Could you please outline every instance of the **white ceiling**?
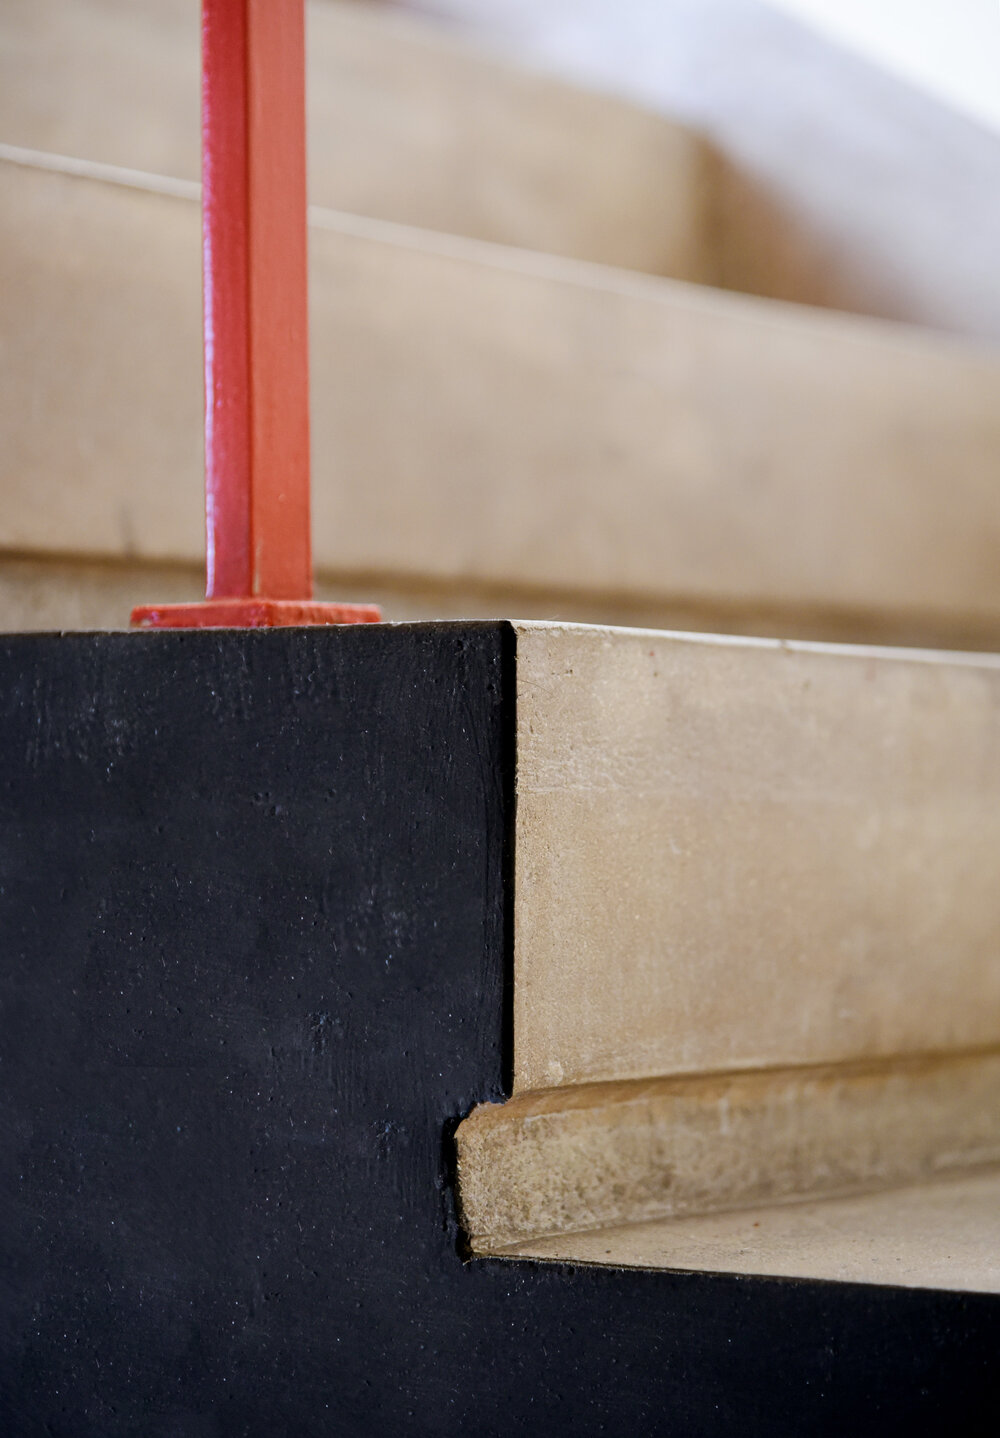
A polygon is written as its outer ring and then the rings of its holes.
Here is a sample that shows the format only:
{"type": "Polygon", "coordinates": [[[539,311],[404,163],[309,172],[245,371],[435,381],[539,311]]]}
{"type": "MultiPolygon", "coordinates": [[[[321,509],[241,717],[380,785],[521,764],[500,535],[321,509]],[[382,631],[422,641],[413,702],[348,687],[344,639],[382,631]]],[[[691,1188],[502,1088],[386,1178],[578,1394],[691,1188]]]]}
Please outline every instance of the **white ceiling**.
{"type": "Polygon", "coordinates": [[[770,0],[771,4],[803,20],[824,33],[987,124],[1000,131],[1000,0],[770,0]]]}

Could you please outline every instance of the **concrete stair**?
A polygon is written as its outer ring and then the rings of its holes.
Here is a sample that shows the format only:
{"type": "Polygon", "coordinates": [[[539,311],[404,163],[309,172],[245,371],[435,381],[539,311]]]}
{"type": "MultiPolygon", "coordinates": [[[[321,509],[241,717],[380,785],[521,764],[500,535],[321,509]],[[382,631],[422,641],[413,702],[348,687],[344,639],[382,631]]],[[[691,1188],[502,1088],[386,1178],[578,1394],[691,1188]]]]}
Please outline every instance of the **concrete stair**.
{"type": "MultiPolygon", "coordinates": [[[[311,7],[313,418],[316,558],[321,590],[375,594],[397,616],[497,612],[822,637],[989,646],[1000,632],[1000,490],[995,481],[1000,360],[990,347],[907,327],[725,293],[691,281],[711,271],[700,141],[651,114],[483,59],[416,22],[349,6],[311,7]]],[[[7,627],[122,624],[132,601],[195,597],[202,543],[196,5],[151,0],[147,7],[23,4],[6,11],[0,110],[0,183],[7,220],[0,245],[7,337],[0,359],[3,449],[0,592],[7,627]]]]}
{"type": "MultiPolygon", "coordinates": [[[[351,7],[311,6],[313,136],[311,225],[315,550],[321,593],[383,599],[390,618],[501,611],[776,634],[991,647],[1000,635],[1000,354],[981,341],[717,289],[708,150],[697,137],[640,110],[490,61],[414,23],[351,7]]],[[[696,1250],[731,1254],[735,1230],[698,1231],[686,1248],[663,1224],[767,1202],[812,1203],[951,1175],[986,1245],[996,1184],[977,1170],[997,1158],[997,664],[991,659],[526,626],[517,628],[517,803],[514,902],[514,1088],[507,1106],[467,1117],[458,1135],[466,1229],[478,1251],[591,1261],[608,1230],[628,1227],[613,1262],[697,1267],[696,1250]],[[616,1183],[590,1192],[578,1156],[616,1183]],[[674,1161],[684,1164],[689,1187],[661,1182],[674,1161]],[[740,1115],[720,1144],[720,1113],[740,1115]]],[[[0,359],[0,623],[8,629],[124,625],[133,602],[196,597],[203,544],[195,5],[146,5],[12,5],[5,14],[0,93],[0,287],[7,309],[0,359]]],[[[908,1250],[906,1282],[976,1288],[971,1261],[919,1264],[908,1250]]],[[[834,1246],[812,1276],[887,1278],[834,1246]]],[[[940,1226],[940,1197],[911,1196],[914,1234],[940,1226]]],[[[876,1247],[886,1219],[878,1207],[848,1221],[876,1247]]],[[[782,1258],[769,1249],[764,1272],[796,1272],[794,1233],[782,1258]]]]}
{"type": "Polygon", "coordinates": [[[462,1216],[475,1252],[695,1269],[734,1259],[737,1271],[993,1290],[1000,1286],[995,1250],[1000,1214],[1000,901],[996,878],[1000,776],[1000,661],[994,658],[526,623],[516,625],[516,803],[513,866],[513,1075],[509,1100],[477,1106],[456,1131],[462,1216]],[[763,1216],[787,1204],[811,1205],[807,1218],[763,1216]],[[762,1248],[751,1231],[763,1221],[771,1237],[762,1248]]]}

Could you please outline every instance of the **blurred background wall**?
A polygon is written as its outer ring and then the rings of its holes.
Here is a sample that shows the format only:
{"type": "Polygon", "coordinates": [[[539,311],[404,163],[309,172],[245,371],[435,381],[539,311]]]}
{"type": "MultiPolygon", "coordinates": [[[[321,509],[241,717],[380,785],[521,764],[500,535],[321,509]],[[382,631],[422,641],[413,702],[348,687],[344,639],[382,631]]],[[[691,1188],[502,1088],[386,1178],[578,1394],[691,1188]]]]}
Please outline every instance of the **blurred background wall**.
{"type": "MultiPolygon", "coordinates": [[[[780,8],[743,0],[415,0],[403,5],[310,0],[308,8],[315,556],[322,595],[381,599],[390,618],[508,613],[828,637],[993,646],[1000,631],[1000,387],[998,134],[872,46],[867,58],[780,8]]],[[[6,0],[0,19],[0,617],[3,628],[124,625],[131,603],[198,596],[201,552],[201,410],[197,0],[6,0]]],[[[940,7],[908,5],[910,27],[940,22],[940,7]]],[[[899,25],[887,3],[883,38],[899,25]]]]}

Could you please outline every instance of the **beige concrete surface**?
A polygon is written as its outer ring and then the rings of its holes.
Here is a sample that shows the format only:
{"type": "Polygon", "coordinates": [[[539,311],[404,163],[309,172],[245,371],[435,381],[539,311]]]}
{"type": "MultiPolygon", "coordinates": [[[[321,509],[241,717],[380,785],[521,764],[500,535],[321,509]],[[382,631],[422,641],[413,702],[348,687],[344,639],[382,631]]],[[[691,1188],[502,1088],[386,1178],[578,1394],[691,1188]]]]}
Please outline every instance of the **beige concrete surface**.
{"type": "Polygon", "coordinates": [[[874,1065],[821,1067],[578,1086],[526,1093],[503,1104],[480,1104],[459,1126],[456,1134],[461,1220],[474,1252],[490,1252],[543,1237],[705,1212],[872,1190],[1000,1161],[1000,1050],[985,1054],[893,1059],[874,1065]]]}
{"type": "MultiPolygon", "coordinates": [[[[587,593],[609,610],[754,615],[828,634],[979,635],[985,643],[1000,633],[1000,494],[993,457],[1000,451],[1000,358],[899,328],[753,300],[479,243],[315,211],[312,229],[314,548],[318,571],[385,584],[487,589],[498,596],[552,595],[557,605],[587,593]]],[[[203,552],[198,211],[194,201],[0,161],[0,318],[1,548],[9,553],[197,564],[203,552]]]]}
{"type": "Polygon", "coordinates": [[[977,1176],[949,1231],[937,1177],[1000,1163],[1000,657],[784,643],[521,622],[517,623],[517,805],[515,830],[514,1097],[474,1109],[456,1131],[460,1211],[472,1252],[972,1287],[997,1281],[988,1250],[983,1277],[973,1260],[998,1233],[977,1176]],[[762,1245],[736,1242],[752,1223],[770,1235],[762,1245]],[[845,1198],[892,1188],[881,1203],[845,1198]],[[771,1215],[772,1204],[788,1205],[792,1218],[771,1215]]]}
{"type": "MultiPolygon", "coordinates": [[[[307,6],[309,198],[318,205],[470,236],[689,278],[706,276],[704,147],[693,134],[644,109],[498,60],[432,25],[383,7],[315,0],[307,6]]],[[[0,142],[191,180],[199,177],[199,0],[6,0],[0,12],[0,142]]]]}
{"type": "Polygon", "coordinates": [[[588,1082],[848,1061],[996,1046],[1000,1038],[1000,658],[815,646],[524,623],[517,626],[518,751],[516,840],[514,1050],[516,1091],[588,1082]]]}
{"type": "Polygon", "coordinates": [[[755,1274],[977,1292],[1000,1293],[1000,1169],[855,1197],[747,1209],[743,1211],[677,1219],[538,1240],[507,1249],[507,1256],[610,1266],[755,1274]]]}

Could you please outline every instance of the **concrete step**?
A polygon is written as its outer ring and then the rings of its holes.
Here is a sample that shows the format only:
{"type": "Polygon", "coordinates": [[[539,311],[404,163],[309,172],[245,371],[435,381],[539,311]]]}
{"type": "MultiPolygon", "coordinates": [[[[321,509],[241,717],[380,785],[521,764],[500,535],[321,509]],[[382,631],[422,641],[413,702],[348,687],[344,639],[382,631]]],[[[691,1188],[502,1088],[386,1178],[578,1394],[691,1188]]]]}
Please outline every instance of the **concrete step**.
{"type": "MultiPolygon", "coordinates": [[[[992,350],[919,331],[315,209],[311,223],[315,552],[323,582],[398,592],[412,614],[422,593],[482,612],[527,597],[531,612],[812,635],[989,645],[1000,635],[1000,487],[998,483],[1000,359],[992,350]]],[[[0,242],[6,342],[0,355],[1,549],[12,556],[186,567],[192,589],[202,548],[199,214],[195,189],[111,169],[69,175],[58,158],[8,152],[0,164],[0,203],[8,217],[0,242]]],[[[8,627],[32,627],[29,601],[4,616],[8,627]]],[[[118,582],[104,623],[120,621],[118,582]]]]}
{"type": "MultiPolygon", "coordinates": [[[[927,1203],[904,1204],[903,1251],[877,1242],[885,1207],[858,1208],[838,1247],[833,1223],[816,1277],[837,1277],[840,1261],[857,1273],[867,1244],[869,1282],[933,1282],[945,1258],[938,1239],[921,1267],[915,1234],[940,1227],[936,1181],[1000,1164],[1000,818],[1000,659],[517,623],[516,801],[513,864],[513,1073],[510,1099],[478,1106],[456,1131],[462,1217],[475,1252],[657,1265],[657,1253],[697,1269],[710,1228],[671,1236],[665,1220],[931,1184],[927,1203]],[[655,1223],[637,1239],[618,1230],[655,1223]]],[[[960,1233],[950,1268],[960,1286],[997,1287],[1000,1275],[988,1254],[997,1237],[996,1180],[973,1188],[969,1233],[960,1233]],[[978,1243],[985,1265],[977,1275],[969,1255],[978,1243]]],[[[774,1246],[741,1269],[771,1272],[774,1246]]],[[[789,1221],[785,1263],[794,1263],[795,1221],[789,1221]]],[[[733,1224],[722,1225],[718,1252],[732,1241],[733,1224]]]]}
{"type": "MultiPolygon", "coordinates": [[[[424,21],[378,6],[311,0],[307,7],[309,197],[318,205],[453,233],[691,279],[708,278],[707,146],[691,131],[640,107],[502,61],[424,21]]],[[[0,141],[192,181],[200,175],[199,0],[9,0],[0,19],[0,141]]]]}

